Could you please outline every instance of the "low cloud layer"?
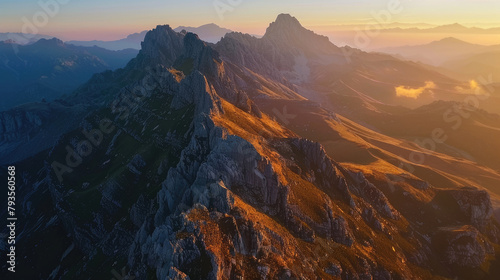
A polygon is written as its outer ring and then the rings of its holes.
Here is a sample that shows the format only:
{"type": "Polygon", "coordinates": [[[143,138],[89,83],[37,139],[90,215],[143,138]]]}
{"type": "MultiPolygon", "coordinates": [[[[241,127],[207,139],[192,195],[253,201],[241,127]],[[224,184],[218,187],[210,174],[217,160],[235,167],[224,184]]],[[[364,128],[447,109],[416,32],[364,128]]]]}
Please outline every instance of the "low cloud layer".
{"type": "Polygon", "coordinates": [[[435,83],[431,81],[426,81],[425,86],[417,88],[413,88],[405,86],[399,86],[395,88],[396,94],[397,96],[402,97],[414,98],[414,99],[418,98],[421,94],[427,90],[435,89],[436,85],[435,83]]]}
{"type": "Polygon", "coordinates": [[[455,90],[459,93],[466,94],[470,94],[481,95],[486,94],[486,93],[482,87],[481,87],[477,81],[473,80],[472,79],[469,83],[469,87],[463,87],[459,86],[455,87],[455,90]]]}

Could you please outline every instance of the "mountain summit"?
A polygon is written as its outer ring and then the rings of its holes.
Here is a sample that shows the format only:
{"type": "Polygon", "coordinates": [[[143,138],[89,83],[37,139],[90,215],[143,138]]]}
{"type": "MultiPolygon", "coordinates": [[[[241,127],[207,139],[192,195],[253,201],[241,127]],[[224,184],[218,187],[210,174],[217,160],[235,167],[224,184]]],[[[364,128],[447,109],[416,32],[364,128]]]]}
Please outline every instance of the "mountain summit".
{"type": "Polygon", "coordinates": [[[274,32],[279,32],[289,29],[287,30],[294,29],[305,29],[297,19],[289,14],[279,14],[276,19],[275,22],[271,23],[267,29],[265,34],[271,34],[274,32]]]}
{"type": "Polygon", "coordinates": [[[299,21],[294,17],[288,14],[280,14],[275,21],[269,25],[263,38],[283,49],[297,48],[306,55],[321,54],[331,54],[337,51],[339,49],[329,41],[328,37],[316,34],[314,32],[303,27],[299,21]]]}

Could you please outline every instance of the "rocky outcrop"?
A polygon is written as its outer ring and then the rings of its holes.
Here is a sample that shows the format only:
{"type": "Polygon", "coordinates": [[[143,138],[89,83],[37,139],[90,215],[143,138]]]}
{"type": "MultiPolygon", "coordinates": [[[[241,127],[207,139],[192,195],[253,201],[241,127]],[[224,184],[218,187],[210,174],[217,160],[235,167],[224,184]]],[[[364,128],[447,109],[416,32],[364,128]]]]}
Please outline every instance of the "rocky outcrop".
{"type": "Polygon", "coordinates": [[[194,69],[195,69],[207,75],[215,77],[220,77],[224,75],[224,68],[221,67],[222,61],[219,57],[219,54],[212,48],[206,45],[203,41],[199,39],[198,35],[191,33],[187,33],[183,41],[184,47],[182,54],[175,63],[174,67],[188,74],[194,69]]]}
{"type": "Polygon", "coordinates": [[[460,210],[470,223],[479,229],[485,229],[486,226],[490,221],[493,214],[493,210],[489,194],[484,190],[479,190],[475,188],[463,188],[459,190],[452,190],[448,192],[453,198],[459,206],[460,210]]]}
{"type": "MultiPolygon", "coordinates": [[[[276,67],[277,66],[281,69],[290,69],[293,67],[293,57],[287,57],[291,59],[291,61],[287,61],[283,58],[282,65],[275,65],[273,63],[276,58],[272,59],[275,53],[274,47],[269,42],[254,37],[250,35],[236,32],[232,32],[226,34],[215,46],[215,48],[227,62],[237,65],[246,67],[251,70],[261,74],[279,79],[283,79],[278,71],[275,71],[276,67]]],[[[238,84],[243,85],[242,83],[252,83],[252,81],[247,81],[241,80],[238,84]]]]}
{"type": "Polygon", "coordinates": [[[488,253],[492,252],[491,245],[484,238],[478,230],[471,226],[464,226],[460,228],[443,228],[434,241],[439,244],[437,245],[442,247],[444,260],[447,264],[459,267],[477,268],[483,264],[488,253]]]}
{"type": "Polygon", "coordinates": [[[46,149],[50,149],[61,135],[75,128],[87,112],[86,106],[69,106],[61,102],[54,102],[50,103],[39,103],[27,104],[4,112],[0,112],[0,163],[5,164],[11,164],[15,162],[32,156],[46,149]]]}
{"type": "Polygon", "coordinates": [[[296,147],[299,151],[299,154],[303,157],[306,169],[314,171],[314,177],[312,181],[326,189],[332,189],[339,193],[340,198],[350,205],[354,206],[354,201],[349,191],[349,187],[345,178],[335,164],[326,153],[323,147],[318,143],[302,138],[292,139],[292,145],[296,147]]]}
{"type": "Polygon", "coordinates": [[[3,112],[0,113],[0,142],[4,142],[25,141],[24,138],[29,138],[29,133],[38,130],[42,126],[43,122],[42,120],[47,117],[43,111],[39,112],[15,110],[3,112]]]}
{"type": "Polygon", "coordinates": [[[366,179],[362,172],[355,173],[346,170],[344,171],[357,183],[352,185],[350,189],[354,194],[363,198],[375,208],[378,212],[386,217],[393,219],[397,219],[400,217],[400,213],[392,206],[387,198],[382,191],[378,188],[372,183],[366,179]]]}

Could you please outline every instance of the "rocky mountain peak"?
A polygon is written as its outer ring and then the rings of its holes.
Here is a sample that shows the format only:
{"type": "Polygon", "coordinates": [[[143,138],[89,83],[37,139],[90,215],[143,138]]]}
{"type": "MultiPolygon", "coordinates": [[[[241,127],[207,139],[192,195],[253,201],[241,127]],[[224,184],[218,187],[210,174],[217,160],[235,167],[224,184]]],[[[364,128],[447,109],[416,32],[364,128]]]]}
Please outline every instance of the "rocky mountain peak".
{"type": "Polygon", "coordinates": [[[180,32],[176,32],[168,25],[157,26],[157,27],[146,34],[141,50],[138,57],[138,68],[149,66],[154,66],[160,64],[166,67],[172,67],[188,75],[194,70],[198,70],[204,74],[211,76],[218,71],[217,63],[222,63],[218,53],[209,46],[195,34],[184,30],[180,32]]]}
{"type": "Polygon", "coordinates": [[[194,56],[195,55],[202,52],[202,51],[206,46],[206,44],[200,39],[198,35],[190,32],[187,32],[185,36],[184,41],[185,53],[187,53],[194,56]]]}
{"type": "Polygon", "coordinates": [[[338,48],[329,41],[328,37],[317,34],[303,27],[299,21],[294,17],[288,14],[280,14],[275,21],[269,25],[263,38],[263,39],[268,41],[282,49],[286,48],[297,49],[306,54],[318,53],[331,53],[338,49],[338,48]]]}
{"type": "Polygon", "coordinates": [[[298,20],[298,19],[294,17],[289,14],[279,14],[274,22],[270,24],[270,28],[271,26],[278,27],[276,26],[295,27],[302,27],[302,26],[298,20]]]}
{"type": "Polygon", "coordinates": [[[208,76],[218,76],[222,61],[219,56],[219,54],[198,37],[195,33],[187,32],[184,37],[182,53],[175,61],[173,67],[187,75],[191,73],[193,70],[197,70],[208,76]]]}
{"type": "Polygon", "coordinates": [[[275,21],[270,24],[265,33],[264,37],[269,37],[278,36],[281,34],[288,34],[286,35],[298,34],[301,32],[307,31],[300,23],[296,18],[288,14],[279,14],[275,21]]]}
{"type": "Polygon", "coordinates": [[[161,64],[165,66],[171,66],[178,56],[182,53],[183,45],[183,40],[184,34],[175,32],[169,25],[159,25],[155,28],[147,33],[142,44],[142,49],[139,55],[144,60],[143,63],[150,63],[161,64]]]}

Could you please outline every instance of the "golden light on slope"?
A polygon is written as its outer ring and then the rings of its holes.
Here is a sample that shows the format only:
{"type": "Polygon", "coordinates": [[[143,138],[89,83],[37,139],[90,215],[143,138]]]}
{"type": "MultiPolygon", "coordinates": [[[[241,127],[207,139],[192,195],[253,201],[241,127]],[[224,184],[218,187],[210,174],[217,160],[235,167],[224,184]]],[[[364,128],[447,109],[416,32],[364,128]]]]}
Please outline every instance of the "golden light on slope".
{"type": "MultiPolygon", "coordinates": [[[[246,140],[253,145],[259,154],[269,160],[277,174],[283,174],[281,156],[274,150],[269,148],[266,139],[296,137],[296,135],[292,132],[284,128],[264,114],[263,114],[262,118],[255,117],[245,112],[224,100],[221,100],[222,106],[224,111],[224,115],[213,115],[212,118],[214,120],[215,124],[226,129],[230,134],[238,136],[246,140]]],[[[284,184],[288,183],[285,176],[279,176],[280,181],[284,184]]]]}

